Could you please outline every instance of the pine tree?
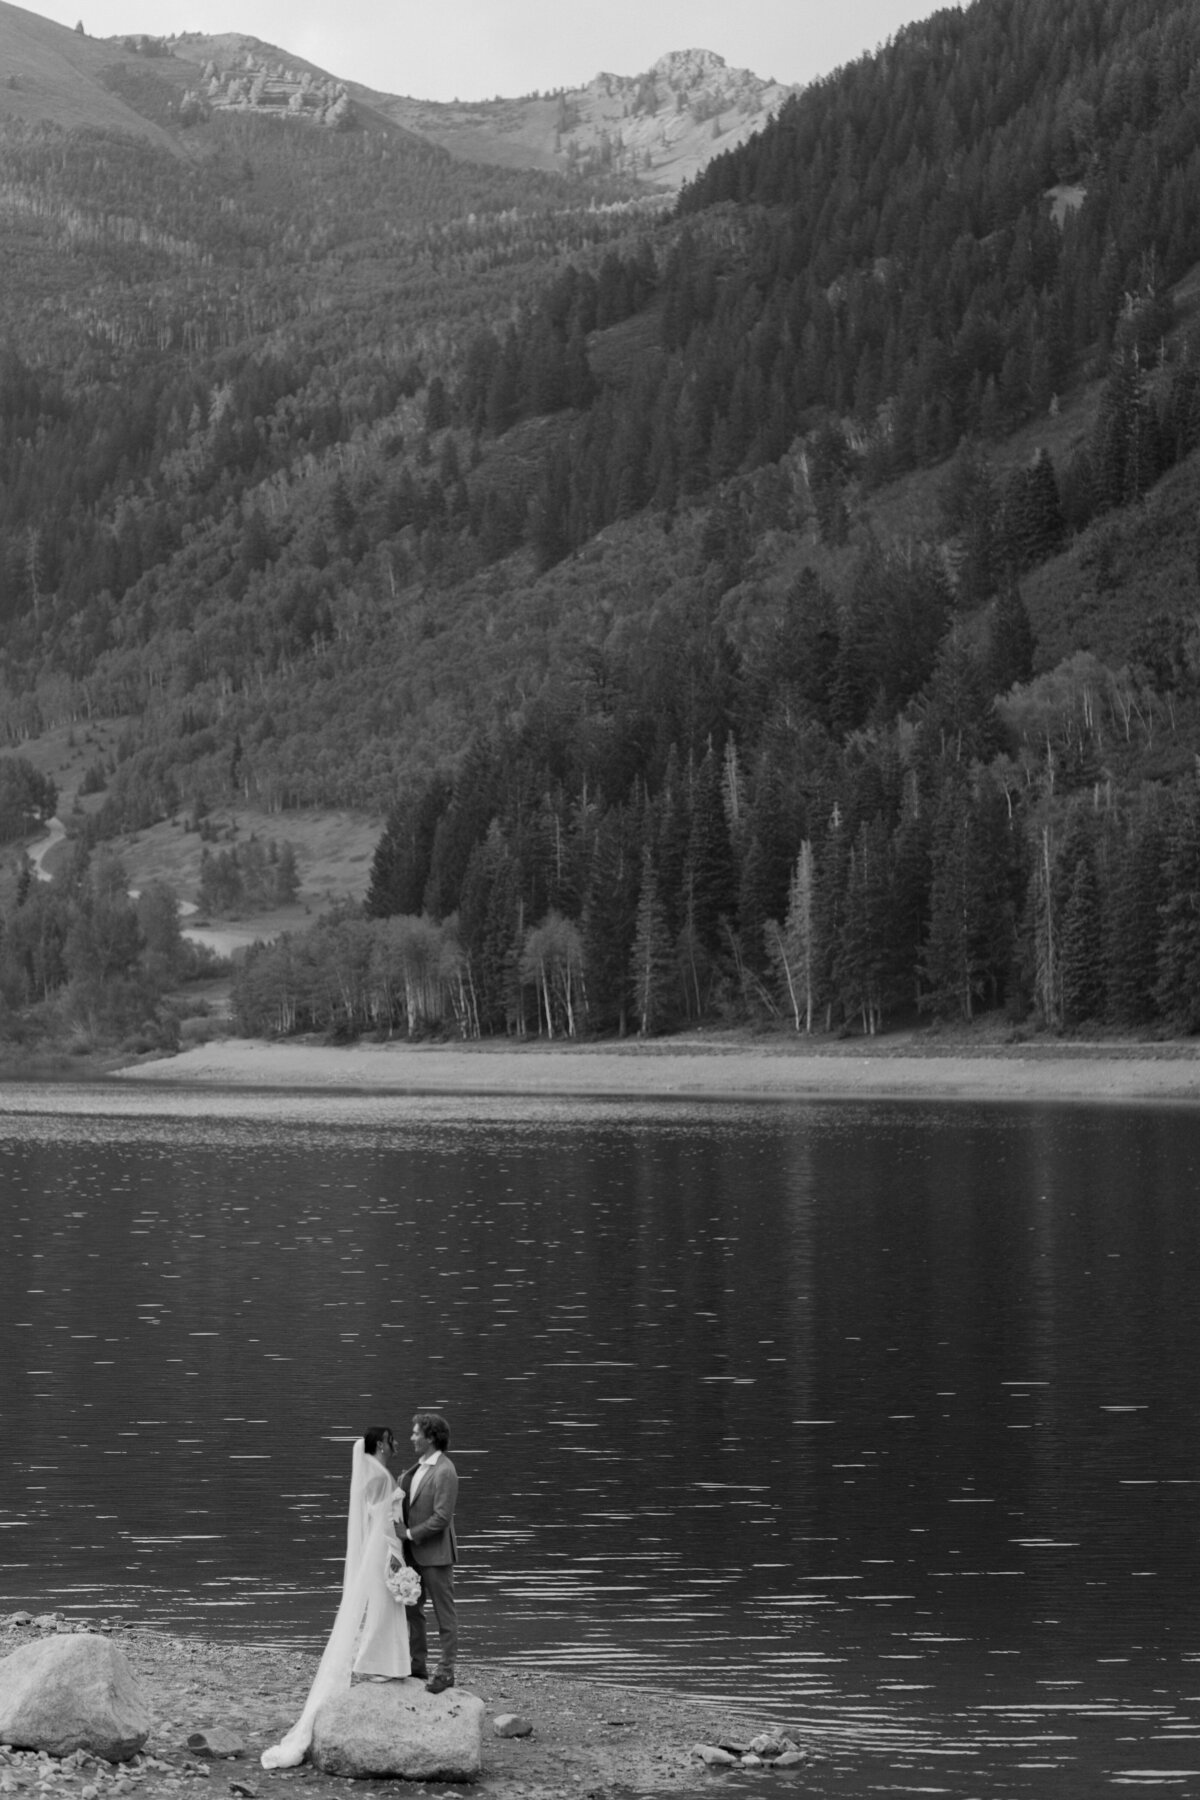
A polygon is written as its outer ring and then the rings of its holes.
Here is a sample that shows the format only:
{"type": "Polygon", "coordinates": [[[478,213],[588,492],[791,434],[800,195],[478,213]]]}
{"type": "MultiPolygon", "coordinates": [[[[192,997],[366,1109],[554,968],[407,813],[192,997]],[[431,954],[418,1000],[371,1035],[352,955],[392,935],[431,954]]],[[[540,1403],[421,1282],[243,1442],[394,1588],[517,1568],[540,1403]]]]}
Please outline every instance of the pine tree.
{"type": "Polygon", "coordinates": [[[923,806],[915,771],[906,772],[900,817],[894,831],[890,851],[893,885],[893,923],[895,958],[891,981],[900,1006],[919,1005],[922,991],[922,950],[928,925],[930,877],[930,830],[927,809],[923,806]]]}
{"type": "Polygon", "coordinates": [[[1039,829],[1027,901],[1029,917],[1028,931],[1031,959],[1029,987],[1035,1007],[1043,1022],[1049,1029],[1058,1029],[1062,1021],[1059,935],[1061,923],[1056,897],[1054,839],[1050,824],[1045,824],[1039,829]]]}
{"type": "Polygon", "coordinates": [[[827,421],[814,434],[808,445],[808,482],[819,534],[823,543],[835,546],[845,544],[848,538],[850,521],[846,492],[853,465],[852,455],[844,433],[834,424],[827,421]]]}
{"type": "Polygon", "coordinates": [[[743,830],[747,841],[739,872],[738,909],[739,929],[745,956],[758,973],[762,970],[763,943],[762,931],[767,919],[784,917],[797,845],[803,834],[797,814],[803,804],[785,777],[773,748],[761,748],[751,802],[745,810],[743,830]]]}
{"type": "Polygon", "coordinates": [[[926,786],[937,781],[938,768],[968,769],[974,763],[987,763],[1000,747],[1002,739],[990,684],[962,634],[953,631],[941,644],[931,676],[913,709],[917,716],[916,763],[926,786]]]}
{"type": "Polygon", "coordinates": [[[659,901],[652,856],[648,846],[643,852],[634,942],[630,965],[630,983],[633,1015],[638,1023],[639,1036],[655,1035],[669,1023],[674,1013],[675,960],[664,913],[659,901]]]}
{"type": "Polygon", "coordinates": [[[657,894],[670,933],[673,938],[682,925],[684,909],[684,875],[691,832],[691,770],[683,771],[676,747],[672,742],[668,755],[665,775],[654,807],[653,836],[657,894]]]}
{"type": "Polygon", "coordinates": [[[477,1026],[484,1035],[511,1028],[516,1020],[517,960],[523,947],[525,910],[522,903],[520,871],[497,820],[493,820],[483,841],[473,848],[462,883],[457,932],[468,962],[474,992],[477,1026]]]}
{"type": "Polygon", "coordinates": [[[1033,659],[1036,642],[1027,611],[1016,580],[1011,578],[1002,587],[993,607],[990,623],[990,644],[988,660],[988,678],[994,694],[1007,694],[1014,685],[1029,682],[1033,673],[1033,659]]]}
{"type": "Polygon", "coordinates": [[[738,879],[723,796],[720,762],[710,743],[694,783],[689,837],[684,872],[685,912],[690,926],[707,957],[716,958],[725,944],[724,932],[736,929],[738,879]]]}
{"type": "Polygon", "coordinates": [[[1166,898],[1164,871],[1166,844],[1157,808],[1147,803],[1131,826],[1116,858],[1115,877],[1107,913],[1107,928],[1104,947],[1108,1015],[1116,1025],[1134,1027],[1152,1022],[1159,1014],[1156,993],[1162,908],[1166,898]]]}
{"type": "Polygon", "coordinates": [[[949,775],[942,783],[931,842],[932,875],[929,900],[929,919],[922,961],[925,1007],[939,1018],[972,1020],[980,992],[981,976],[978,955],[980,916],[985,902],[973,831],[969,790],[961,774],[949,775]]]}
{"type": "Polygon", "coordinates": [[[832,975],[846,1017],[859,1015],[865,1034],[873,1036],[882,1028],[886,1001],[889,997],[887,981],[891,963],[891,926],[893,922],[889,857],[889,836],[881,814],[860,825],[849,854],[843,920],[832,975]]]}
{"type": "Polygon", "coordinates": [[[429,854],[429,874],[422,908],[436,920],[446,918],[458,908],[462,883],[472,851],[483,838],[498,806],[498,755],[494,746],[483,736],[471,740],[455,778],[452,796],[437,821],[429,854]]]}
{"type": "Polygon", "coordinates": [[[1169,830],[1164,878],[1166,896],[1161,908],[1162,929],[1159,943],[1157,997],[1161,1012],[1177,1030],[1190,1034],[1200,1030],[1200,776],[1194,776],[1177,798],[1169,830]]]}
{"type": "Polygon", "coordinates": [[[615,1030],[625,1036],[629,1006],[629,978],[637,915],[640,862],[636,848],[636,823],[623,807],[610,808],[601,816],[593,842],[591,864],[581,923],[591,1025],[595,1030],[615,1030]]]}
{"type": "Polygon", "coordinates": [[[1069,1029],[1102,1016],[1104,1005],[1103,961],[1097,950],[1103,941],[1103,922],[1100,895],[1094,860],[1090,855],[1082,855],[1076,861],[1069,894],[1062,916],[1060,963],[1063,1025],[1069,1029]]]}
{"type": "Polygon", "coordinates": [[[422,909],[437,826],[450,798],[450,784],[442,777],[435,777],[416,801],[397,801],[391,808],[373,858],[364,909],[368,917],[381,918],[396,915],[418,915],[422,909]]]}

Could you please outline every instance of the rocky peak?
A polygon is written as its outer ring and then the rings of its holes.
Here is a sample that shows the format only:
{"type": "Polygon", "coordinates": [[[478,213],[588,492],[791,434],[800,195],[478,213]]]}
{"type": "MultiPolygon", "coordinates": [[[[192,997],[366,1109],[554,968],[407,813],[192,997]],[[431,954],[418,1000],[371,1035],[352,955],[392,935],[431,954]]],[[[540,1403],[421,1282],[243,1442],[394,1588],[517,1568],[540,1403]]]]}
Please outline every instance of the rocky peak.
{"type": "Polygon", "coordinates": [[[714,52],[705,49],[692,48],[671,52],[660,58],[648,73],[672,86],[688,88],[716,80],[728,70],[725,60],[714,52]]]}
{"type": "Polygon", "coordinates": [[[585,87],[516,101],[440,104],[376,96],[372,99],[407,129],[465,155],[510,166],[557,167],[580,173],[598,169],[631,178],[660,193],[670,192],[695,175],[713,155],[737,145],[761,127],[794,89],[729,66],[719,54],[695,47],[669,52],[642,74],[624,75],[601,71],[585,87]]]}

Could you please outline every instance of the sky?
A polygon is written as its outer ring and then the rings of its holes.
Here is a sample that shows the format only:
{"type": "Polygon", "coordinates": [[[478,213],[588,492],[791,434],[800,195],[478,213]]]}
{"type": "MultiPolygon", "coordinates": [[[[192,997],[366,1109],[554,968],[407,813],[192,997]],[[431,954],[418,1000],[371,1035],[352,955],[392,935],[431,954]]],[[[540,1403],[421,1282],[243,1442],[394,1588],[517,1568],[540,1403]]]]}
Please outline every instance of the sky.
{"type": "Polygon", "coordinates": [[[582,86],[600,71],[638,75],[671,49],[702,48],[716,52],[729,64],[781,82],[807,82],[885,41],[904,25],[939,9],[935,0],[730,0],[602,0],[576,8],[563,0],[41,0],[25,9],[73,28],[78,20],[93,38],[141,31],[164,36],[189,30],[212,33],[234,30],[263,39],[336,75],[388,93],[433,100],[514,97],[537,90],[582,86]]]}

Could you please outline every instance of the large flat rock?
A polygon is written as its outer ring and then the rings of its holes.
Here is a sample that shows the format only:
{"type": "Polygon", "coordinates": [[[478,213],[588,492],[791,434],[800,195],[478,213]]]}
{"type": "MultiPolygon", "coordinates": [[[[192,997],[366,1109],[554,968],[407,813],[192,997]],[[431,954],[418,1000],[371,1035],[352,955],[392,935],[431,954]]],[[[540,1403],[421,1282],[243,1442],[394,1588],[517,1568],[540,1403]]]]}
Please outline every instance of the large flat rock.
{"type": "Polygon", "coordinates": [[[42,1750],[60,1758],[82,1749],[110,1762],[127,1762],[147,1741],[151,1724],[149,1712],[123,1653],[107,1638],[85,1632],[43,1639],[21,1647],[0,1662],[0,1742],[16,1748],[42,1750]]]}
{"type": "Polygon", "coordinates": [[[396,1777],[415,1780],[473,1781],[481,1774],[484,1703],[476,1696],[456,1688],[432,1696],[417,1679],[379,1683],[361,1683],[328,1701],[316,1715],[310,1758],[316,1767],[327,1774],[355,1778],[396,1777]]]}

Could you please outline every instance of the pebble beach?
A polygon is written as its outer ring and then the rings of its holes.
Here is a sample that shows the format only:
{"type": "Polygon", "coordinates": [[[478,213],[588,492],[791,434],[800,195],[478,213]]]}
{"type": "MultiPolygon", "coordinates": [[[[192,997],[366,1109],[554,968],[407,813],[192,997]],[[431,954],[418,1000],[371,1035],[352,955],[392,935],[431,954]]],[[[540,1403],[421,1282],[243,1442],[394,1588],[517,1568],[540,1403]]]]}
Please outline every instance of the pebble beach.
{"type": "MultiPolygon", "coordinates": [[[[301,1710],[318,1659],[313,1653],[245,1642],[178,1637],[107,1620],[69,1621],[50,1615],[19,1624],[15,1615],[0,1622],[0,1658],[47,1632],[89,1630],[110,1634],[128,1661],[150,1711],[153,1727],[143,1752],[128,1764],[109,1764],[78,1753],[63,1759],[0,1747],[0,1794],[58,1795],[64,1800],[103,1800],[119,1795],[154,1797],[216,1793],[260,1800],[301,1792],[311,1800],[354,1794],[409,1793],[416,1797],[461,1794],[469,1790],[443,1784],[350,1781],[324,1775],[306,1763],[294,1770],[266,1771],[259,1764],[260,1751],[280,1738],[301,1710]],[[203,1748],[205,1740],[235,1750],[215,1758],[203,1748]]],[[[460,1685],[485,1701],[484,1774],[469,1791],[492,1800],[617,1800],[620,1793],[689,1795],[709,1777],[697,1747],[749,1743],[755,1733],[779,1725],[660,1693],[469,1662],[460,1670],[460,1685]],[[492,1719],[517,1713],[533,1727],[528,1737],[503,1737],[492,1728],[492,1719]]],[[[820,1754],[809,1747],[796,1773],[817,1767],[820,1754]]],[[[793,1790],[782,1769],[776,1779],[793,1790]]]]}

